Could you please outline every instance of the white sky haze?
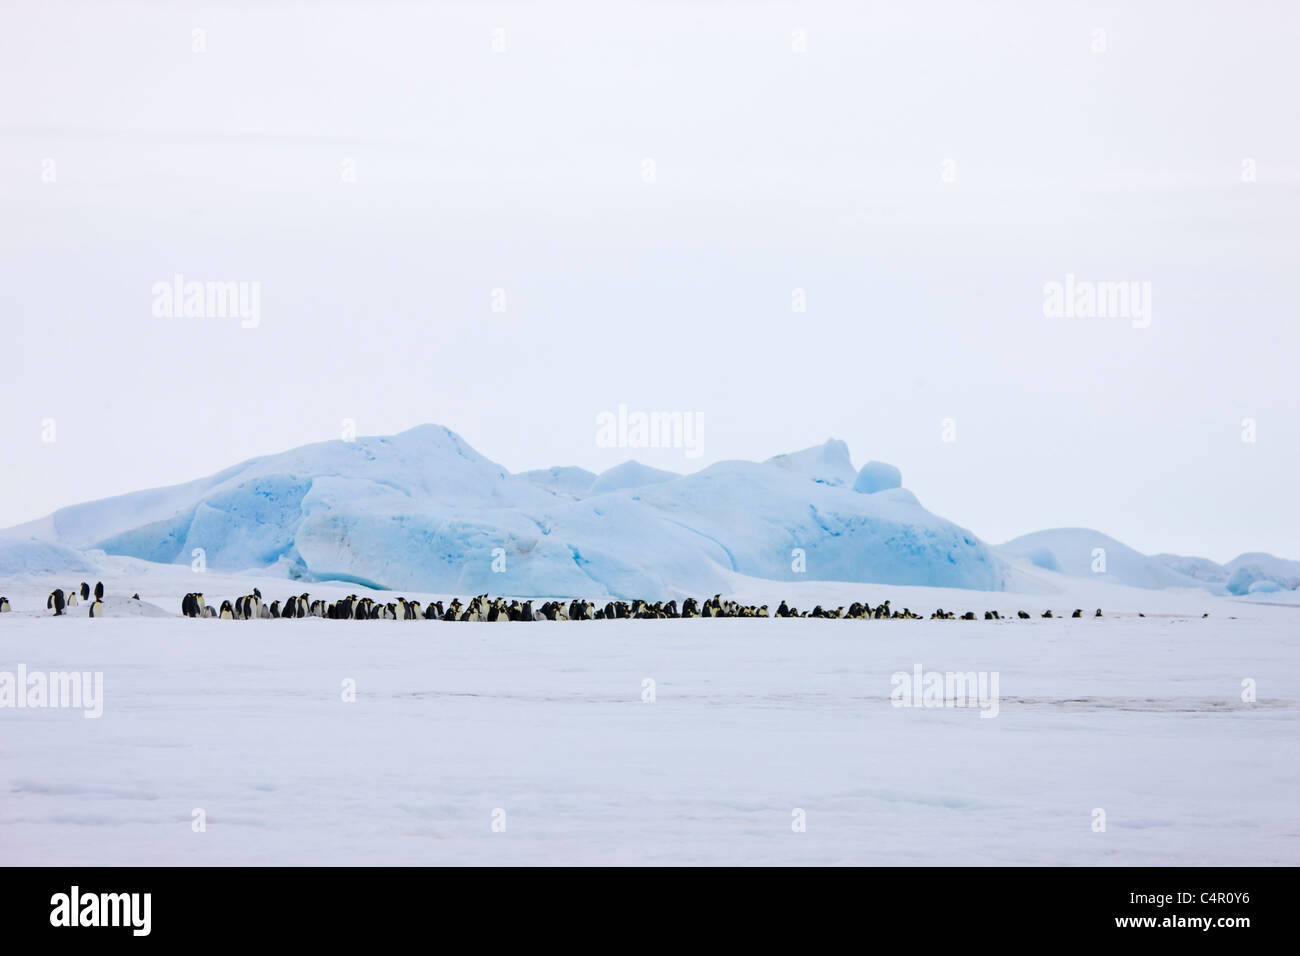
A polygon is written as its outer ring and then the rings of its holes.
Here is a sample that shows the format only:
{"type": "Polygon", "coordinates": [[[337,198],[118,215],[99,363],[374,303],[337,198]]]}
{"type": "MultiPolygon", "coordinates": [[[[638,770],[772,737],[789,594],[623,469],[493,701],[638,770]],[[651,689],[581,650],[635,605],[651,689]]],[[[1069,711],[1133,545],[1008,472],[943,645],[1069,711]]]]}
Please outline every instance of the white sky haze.
{"type": "Polygon", "coordinates": [[[629,458],[681,472],[729,458],[759,459],[842,437],[859,467],[871,458],[895,463],[924,506],[994,543],[1043,527],[1091,526],[1147,553],[1170,551],[1225,560],[1254,549],[1299,559],[1300,161],[1300,8],[1292,3],[508,3],[9,3],[0,12],[0,528],[79,501],[193,479],[250,457],[338,436],[345,417],[371,435],[436,421],[512,471],[574,463],[597,472],[629,458]],[[703,454],[597,445],[596,415],[620,406],[700,415],[703,454]],[[192,280],[259,282],[260,320],[155,317],[152,287],[180,273],[192,280]],[[1150,283],[1150,322],[1045,315],[1044,284],[1078,280],[1150,283]]]}

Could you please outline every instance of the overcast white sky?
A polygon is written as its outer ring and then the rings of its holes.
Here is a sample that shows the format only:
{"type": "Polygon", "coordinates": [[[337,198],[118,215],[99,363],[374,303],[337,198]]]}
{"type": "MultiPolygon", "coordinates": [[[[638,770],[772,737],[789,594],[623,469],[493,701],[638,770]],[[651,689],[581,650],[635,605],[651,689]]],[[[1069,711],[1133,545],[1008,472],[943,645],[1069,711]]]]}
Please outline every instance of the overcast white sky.
{"type": "Polygon", "coordinates": [[[872,457],[897,464],[923,504],[995,543],[1045,526],[1092,526],[1147,552],[1168,550],[1226,560],[1247,549],[1300,557],[1298,380],[1300,223],[1300,7],[1293,3],[510,3],[3,3],[0,13],[0,527],[79,501],[191,479],[255,455],[338,436],[344,417],[372,435],[437,421],[513,471],[569,463],[599,471],[630,457],[677,471],[844,438],[859,466],[872,457]],[[261,322],[153,317],[152,285],[179,272],[192,279],[261,282],[261,322]],[[595,417],[618,406],[700,414],[704,455],[597,447],[595,417]],[[1042,286],[1065,279],[1151,282],[1152,320],[1046,318],[1042,286]],[[506,313],[491,311],[492,289],[506,289],[506,313]],[[1257,421],[1257,442],[1241,441],[1243,418],[1257,421]],[[793,289],[806,289],[807,312],[791,311],[793,289]],[[944,418],[956,421],[956,443],[940,441],[944,418]],[[56,441],[42,442],[42,420],[55,419],[56,441]]]}

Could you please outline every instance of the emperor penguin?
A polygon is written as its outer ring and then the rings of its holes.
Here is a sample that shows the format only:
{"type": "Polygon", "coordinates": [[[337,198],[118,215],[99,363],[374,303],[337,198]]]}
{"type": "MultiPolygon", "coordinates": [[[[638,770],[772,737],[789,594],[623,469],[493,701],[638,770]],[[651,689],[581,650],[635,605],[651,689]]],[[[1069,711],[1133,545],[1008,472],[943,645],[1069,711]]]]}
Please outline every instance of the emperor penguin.
{"type": "Polygon", "coordinates": [[[89,617],[94,618],[100,618],[104,616],[104,608],[102,600],[96,598],[89,608],[89,617]]]}
{"type": "Polygon", "coordinates": [[[77,606],[79,602],[78,602],[76,589],[70,588],[66,593],[67,606],[77,606]]]}
{"type": "Polygon", "coordinates": [[[223,600],[219,614],[219,618],[223,620],[234,620],[234,611],[231,602],[228,600],[223,600]]]}
{"type": "Polygon", "coordinates": [[[94,591],[95,598],[101,601],[104,595],[104,587],[101,581],[96,584],[94,591]]]}
{"type": "Polygon", "coordinates": [[[0,596],[0,613],[7,613],[11,611],[10,601],[6,597],[0,596]]]}
{"type": "Polygon", "coordinates": [[[90,596],[90,588],[88,584],[83,581],[80,586],[80,595],[83,600],[88,600],[90,596]]]}
{"type": "Polygon", "coordinates": [[[66,605],[63,590],[56,588],[47,599],[47,609],[53,609],[55,616],[61,616],[64,612],[66,605]]]}

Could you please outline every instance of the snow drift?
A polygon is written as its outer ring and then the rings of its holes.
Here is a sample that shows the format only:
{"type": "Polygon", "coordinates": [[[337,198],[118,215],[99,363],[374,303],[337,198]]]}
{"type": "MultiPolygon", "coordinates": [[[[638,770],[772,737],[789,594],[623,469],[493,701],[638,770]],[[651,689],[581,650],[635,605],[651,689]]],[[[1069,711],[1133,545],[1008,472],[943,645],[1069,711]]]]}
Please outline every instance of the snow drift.
{"type": "Polygon", "coordinates": [[[0,538],[0,575],[6,578],[67,572],[78,572],[91,573],[97,570],[97,566],[90,556],[78,550],[35,538],[0,538]]]}
{"type": "Polygon", "coordinates": [[[1096,530],[1081,528],[1061,528],[1041,531],[1022,536],[1005,543],[996,549],[1007,557],[1025,560],[1037,567],[1075,577],[1090,577],[1140,588],[1205,587],[1207,582],[1176,570],[1155,557],[1149,557],[1096,530]]]}
{"type": "Polygon", "coordinates": [[[1174,588],[1198,588],[1221,594],[1241,595],[1291,590],[1300,587],[1300,563],[1261,553],[1246,553],[1223,565],[1204,558],[1165,554],[1147,556],[1096,530],[1077,528],[1058,528],[1027,534],[999,546],[994,550],[1007,558],[1026,561],[1037,567],[1074,577],[1091,578],[1147,589],[1174,588]]]}

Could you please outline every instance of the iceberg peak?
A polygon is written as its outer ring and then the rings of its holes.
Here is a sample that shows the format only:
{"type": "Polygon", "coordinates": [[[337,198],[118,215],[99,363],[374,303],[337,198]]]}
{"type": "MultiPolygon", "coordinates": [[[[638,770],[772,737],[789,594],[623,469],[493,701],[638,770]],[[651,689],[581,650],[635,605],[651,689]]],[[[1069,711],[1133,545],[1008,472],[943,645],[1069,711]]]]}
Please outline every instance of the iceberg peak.
{"type": "Polygon", "coordinates": [[[869,461],[859,472],[853,487],[855,492],[871,494],[891,489],[901,488],[901,471],[895,466],[880,461],[869,461]]]}
{"type": "Polygon", "coordinates": [[[601,473],[591,484],[589,491],[593,495],[671,481],[681,477],[679,474],[645,465],[635,460],[628,460],[601,473]]]}
{"type": "Polygon", "coordinates": [[[825,443],[798,451],[779,455],[767,460],[766,464],[770,464],[820,483],[838,487],[851,485],[856,476],[847,444],[839,439],[829,439],[825,443]]]}

